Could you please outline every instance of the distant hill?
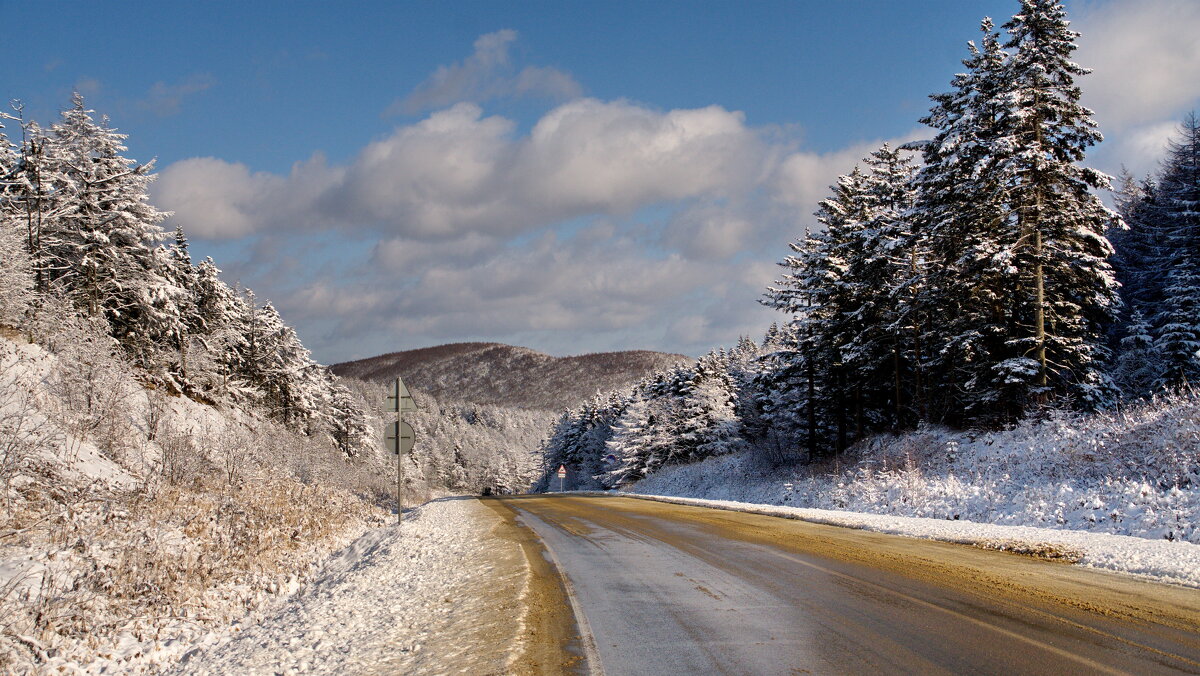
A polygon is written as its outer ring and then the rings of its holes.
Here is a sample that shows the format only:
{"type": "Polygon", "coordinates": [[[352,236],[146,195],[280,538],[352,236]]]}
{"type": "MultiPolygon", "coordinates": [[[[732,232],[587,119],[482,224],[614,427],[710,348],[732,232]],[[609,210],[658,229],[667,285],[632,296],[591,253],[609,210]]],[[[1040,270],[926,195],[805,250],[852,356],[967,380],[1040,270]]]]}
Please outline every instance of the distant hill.
{"type": "Polygon", "coordinates": [[[426,392],[439,399],[451,399],[529,409],[560,410],[582,403],[598,391],[607,392],[628,386],[655,370],[695,361],[684,355],[645,351],[610,352],[567,357],[555,357],[529,349],[496,343],[456,343],[393,353],[334,365],[331,370],[338,375],[367,381],[384,382],[400,375],[409,387],[426,392]]]}

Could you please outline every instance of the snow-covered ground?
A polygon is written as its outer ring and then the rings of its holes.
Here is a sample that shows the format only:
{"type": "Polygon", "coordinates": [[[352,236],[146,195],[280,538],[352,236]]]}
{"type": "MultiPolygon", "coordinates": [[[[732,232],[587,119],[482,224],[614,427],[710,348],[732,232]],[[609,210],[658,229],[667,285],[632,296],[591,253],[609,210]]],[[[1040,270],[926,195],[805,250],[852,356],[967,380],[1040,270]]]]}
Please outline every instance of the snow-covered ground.
{"type": "Polygon", "coordinates": [[[924,429],[895,437],[883,436],[856,448],[843,459],[812,466],[765,468],[750,453],[712,457],[695,464],[666,467],[630,487],[633,493],[703,499],[726,508],[745,509],[912,536],[1058,555],[1089,566],[1143,575],[1191,586],[1200,586],[1200,401],[1194,398],[1177,398],[1095,416],[1056,414],[1042,422],[1026,422],[1012,430],[974,434],[937,429],[924,429]]]}
{"type": "Polygon", "coordinates": [[[1071,561],[1085,566],[1136,575],[1159,581],[1200,588],[1200,546],[1194,544],[1099,533],[1019,526],[1008,526],[973,522],[877,514],[654,495],[629,494],[633,497],[767,515],[918,538],[965,544],[991,549],[1017,552],[1050,559],[1071,561]]]}
{"type": "Polygon", "coordinates": [[[244,409],[212,406],[145,387],[122,364],[82,361],[26,342],[18,335],[0,333],[0,673],[139,673],[156,670],[188,650],[194,640],[233,620],[258,617],[265,607],[303,588],[320,562],[386,518],[362,476],[374,470],[349,464],[336,451],[320,448],[244,409]]]}
{"type": "Polygon", "coordinates": [[[372,530],[329,559],[304,592],[277,607],[261,621],[235,624],[230,630],[208,635],[169,674],[279,674],[302,673],[345,674],[505,673],[510,660],[518,655],[522,625],[521,596],[527,571],[518,545],[491,532],[499,517],[472,498],[444,498],[426,504],[407,516],[405,523],[372,530]]]}

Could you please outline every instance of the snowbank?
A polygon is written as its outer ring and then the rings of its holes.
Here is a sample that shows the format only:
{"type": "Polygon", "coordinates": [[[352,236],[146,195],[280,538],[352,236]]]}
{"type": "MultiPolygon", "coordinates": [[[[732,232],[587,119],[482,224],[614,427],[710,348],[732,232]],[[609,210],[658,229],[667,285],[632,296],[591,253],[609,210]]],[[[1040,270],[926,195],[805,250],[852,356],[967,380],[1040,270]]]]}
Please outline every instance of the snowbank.
{"type": "Polygon", "coordinates": [[[1162,540],[1155,541],[1127,536],[1020,526],[1008,526],[980,523],[817,509],[632,493],[619,493],[628,497],[766,515],[904,536],[977,546],[983,548],[1017,552],[1045,558],[1068,560],[1085,566],[1141,576],[1158,581],[1200,588],[1200,545],[1162,540]]]}
{"type": "Polygon", "coordinates": [[[629,488],[636,494],[704,499],[704,504],[727,506],[840,525],[998,548],[1052,552],[1089,566],[1143,575],[1190,586],[1200,586],[1200,399],[1181,397],[1100,415],[1053,414],[1043,422],[1027,422],[1011,430],[976,434],[929,428],[897,436],[880,436],[855,448],[842,459],[809,466],[767,468],[750,453],[712,457],[698,463],[663,468],[629,488]]]}
{"type": "Polygon", "coordinates": [[[372,467],[348,464],[338,451],[314,444],[239,407],[219,408],[143,386],[121,363],[84,362],[8,336],[0,336],[0,673],[140,673],[176,659],[196,638],[237,618],[246,618],[302,588],[318,562],[383,521],[386,512],[366,495],[372,467]]]}
{"type": "Polygon", "coordinates": [[[514,645],[522,633],[520,599],[525,571],[518,545],[488,532],[500,519],[475,499],[449,498],[427,503],[408,516],[402,525],[374,529],[329,559],[305,591],[259,623],[237,623],[226,633],[210,635],[184,656],[172,673],[182,674],[377,673],[504,673],[509,658],[520,653],[514,645]]]}

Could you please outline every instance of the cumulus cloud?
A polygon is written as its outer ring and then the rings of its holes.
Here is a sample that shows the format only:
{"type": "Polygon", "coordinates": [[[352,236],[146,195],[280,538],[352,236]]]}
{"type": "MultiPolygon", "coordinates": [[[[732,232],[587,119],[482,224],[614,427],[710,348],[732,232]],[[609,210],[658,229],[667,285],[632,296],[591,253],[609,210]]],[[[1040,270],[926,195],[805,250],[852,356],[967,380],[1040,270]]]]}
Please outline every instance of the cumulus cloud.
{"type": "Polygon", "coordinates": [[[329,186],[336,184],[342,171],[327,167],[322,155],[315,155],[306,162],[297,164],[287,177],[265,172],[252,172],[245,164],[233,163],[210,157],[183,160],[170,165],[160,173],[153,189],[156,202],[175,212],[171,222],[180,224],[195,236],[213,239],[229,239],[267,232],[291,229],[299,226],[322,227],[336,225],[337,221],[319,221],[320,216],[312,212],[312,205],[329,186]]]}
{"type": "Polygon", "coordinates": [[[344,166],[330,166],[319,154],[283,175],[252,171],[243,165],[203,157],[173,164],[163,171],[155,197],[192,235],[210,239],[256,237],[237,271],[248,285],[262,287],[286,316],[326,330],[312,342],[319,352],[354,343],[361,354],[413,345],[475,338],[526,342],[565,353],[643,345],[696,353],[762,330],[775,316],[754,302],[777,273],[773,263],[799,234],[831,183],[882,142],[863,143],[832,153],[805,152],[746,125],[741,114],[718,107],[662,111],[625,101],[578,99],[553,108],[524,135],[505,117],[487,116],[475,104],[461,103],[404,126],[369,144],[344,166]],[[350,234],[369,244],[348,258],[323,243],[350,234]],[[313,241],[320,241],[328,269],[313,265],[313,241]]]}
{"type": "Polygon", "coordinates": [[[698,353],[714,345],[714,333],[731,341],[741,333],[758,333],[767,325],[753,302],[765,281],[743,279],[738,264],[691,261],[677,254],[652,254],[636,237],[602,222],[569,236],[549,231],[526,243],[473,247],[467,242],[467,253],[448,251],[452,243],[394,240],[376,250],[376,260],[402,264],[376,266],[373,280],[355,286],[331,279],[308,283],[283,298],[279,306],[287,317],[334,319],[334,330],[325,338],[332,342],[367,336],[388,336],[408,344],[441,342],[475,337],[519,342],[535,335],[540,346],[568,354],[630,346],[630,334],[638,334],[637,343],[644,345],[646,327],[656,327],[654,342],[698,353]],[[681,331],[681,326],[706,327],[692,332],[681,331]],[[749,313],[736,310],[735,305],[747,305],[749,313]],[[703,293],[697,291],[711,284],[716,288],[703,293]]]}
{"type": "Polygon", "coordinates": [[[402,113],[413,114],[462,102],[483,102],[487,100],[528,96],[562,101],[578,97],[582,92],[580,85],[567,73],[551,67],[527,66],[518,70],[510,58],[510,49],[518,36],[515,30],[505,29],[481,36],[474,42],[474,53],[462,61],[438,68],[406,97],[394,103],[388,110],[388,114],[402,113]]]}
{"type": "Polygon", "coordinates": [[[1179,116],[1195,104],[1200,95],[1200,42],[1195,38],[1200,32],[1200,4],[1192,0],[1123,0],[1100,4],[1084,4],[1076,14],[1073,28],[1082,33],[1076,59],[1083,65],[1093,69],[1093,74],[1083,79],[1084,102],[1094,109],[1102,128],[1118,131],[1179,116]]]}
{"type": "Polygon", "coordinates": [[[179,114],[184,98],[208,90],[216,84],[216,80],[212,75],[205,73],[198,73],[172,85],[162,81],[156,82],[142,99],[136,102],[138,107],[161,117],[166,117],[179,114]]]}
{"type": "Polygon", "coordinates": [[[660,112],[630,103],[579,99],[550,110],[525,137],[515,138],[513,121],[497,116],[484,117],[478,105],[462,103],[395,130],[390,136],[367,145],[348,167],[329,167],[319,155],[295,167],[289,176],[251,174],[246,167],[210,158],[181,161],[163,170],[155,196],[187,227],[207,237],[237,237],[272,228],[326,228],[334,225],[375,228],[390,235],[429,239],[452,238],[471,232],[508,236],[587,214],[628,214],[647,205],[688,198],[742,193],[757,180],[768,153],[757,134],[745,126],[742,114],[718,107],[660,112]]]}

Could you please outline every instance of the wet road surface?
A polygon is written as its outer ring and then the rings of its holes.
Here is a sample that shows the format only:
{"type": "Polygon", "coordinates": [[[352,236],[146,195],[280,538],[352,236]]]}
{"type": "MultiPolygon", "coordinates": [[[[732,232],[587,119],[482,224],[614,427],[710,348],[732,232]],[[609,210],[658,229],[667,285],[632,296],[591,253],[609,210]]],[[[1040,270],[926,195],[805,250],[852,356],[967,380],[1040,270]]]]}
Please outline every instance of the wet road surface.
{"type": "Polygon", "coordinates": [[[499,510],[514,510],[520,523],[534,531],[565,581],[589,658],[579,670],[610,674],[1035,674],[1200,673],[1200,591],[1004,553],[756,515],[616,497],[520,496],[486,501],[499,510]]]}

